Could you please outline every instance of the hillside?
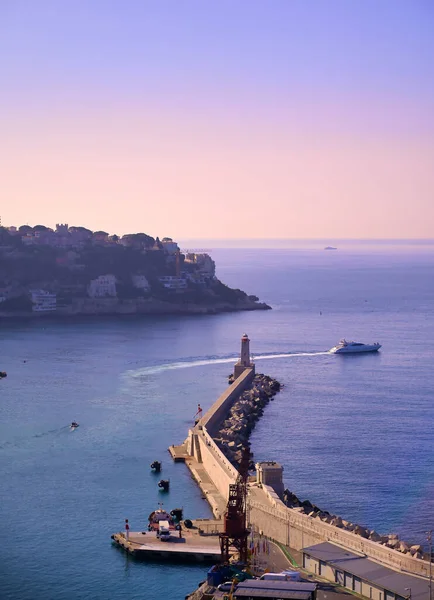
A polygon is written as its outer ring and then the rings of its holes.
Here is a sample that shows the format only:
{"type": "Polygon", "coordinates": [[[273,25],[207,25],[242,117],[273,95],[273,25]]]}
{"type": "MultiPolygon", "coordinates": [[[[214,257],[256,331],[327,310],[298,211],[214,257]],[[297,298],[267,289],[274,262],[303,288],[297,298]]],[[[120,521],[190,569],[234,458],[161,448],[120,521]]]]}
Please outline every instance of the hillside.
{"type": "Polygon", "coordinates": [[[241,290],[229,288],[215,277],[215,262],[206,253],[183,253],[171,238],[154,238],[144,233],[129,234],[121,237],[101,231],[93,232],[83,227],[56,226],[56,231],[41,225],[32,227],[26,225],[20,227],[0,228],[0,316],[11,316],[53,314],[59,315],[126,313],[194,313],[265,309],[269,307],[241,290]]]}

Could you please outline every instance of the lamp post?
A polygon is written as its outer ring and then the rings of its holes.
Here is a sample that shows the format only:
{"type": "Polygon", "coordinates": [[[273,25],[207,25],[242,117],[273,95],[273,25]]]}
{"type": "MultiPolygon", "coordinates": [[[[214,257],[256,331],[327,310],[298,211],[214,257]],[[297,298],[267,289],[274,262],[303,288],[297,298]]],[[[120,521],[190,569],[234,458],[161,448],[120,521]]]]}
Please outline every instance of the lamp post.
{"type": "Polygon", "coordinates": [[[432,600],[432,530],[430,530],[426,532],[427,538],[426,538],[429,543],[429,600],[432,600]]]}

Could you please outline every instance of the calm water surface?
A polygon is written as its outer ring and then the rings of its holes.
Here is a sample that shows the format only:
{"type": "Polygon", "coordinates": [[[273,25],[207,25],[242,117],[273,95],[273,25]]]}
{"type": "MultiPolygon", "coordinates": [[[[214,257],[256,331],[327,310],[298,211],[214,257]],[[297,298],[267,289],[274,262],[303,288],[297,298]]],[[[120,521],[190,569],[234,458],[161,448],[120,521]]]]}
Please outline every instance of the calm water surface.
{"type": "Polygon", "coordinates": [[[348,245],[328,253],[319,248],[283,250],[214,250],[219,275],[227,284],[255,294],[273,306],[272,311],[197,317],[83,320],[73,324],[58,322],[0,324],[0,370],[8,371],[8,378],[0,382],[0,461],[2,545],[0,552],[0,597],[8,600],[77,599],[181,599],[205,578],[206,567],[135,562],[111,545],[110,537],[129,517],[132,529],[142,529],[162,496],[148,465],[155,459],[163,460],[163,475],[171,480],[171,491],[164,498],[166,509],[183,506],[186,517],[209,517],[210,511],[184,465],[171,463],[166,447],[185,438],[199,401],[206,410],[223,390],[243,333],[248,332],[259,371],[272,375],[286,385],[267,409],[251,437],[256,460],[276,459],[284,463],[285,486],[323,508],[385,533],[393,531],[412,542],[423,542],[423,531],[434,527],[434,345],[434,253],[432,247],[360,247],[348,245]],[[343,357],[323,353],[343,337],[369,342],[378,341],[384,345],[379,354],[343,357]],[[82,425],[72,433],[67,426],[74,418],[82,425]]]}

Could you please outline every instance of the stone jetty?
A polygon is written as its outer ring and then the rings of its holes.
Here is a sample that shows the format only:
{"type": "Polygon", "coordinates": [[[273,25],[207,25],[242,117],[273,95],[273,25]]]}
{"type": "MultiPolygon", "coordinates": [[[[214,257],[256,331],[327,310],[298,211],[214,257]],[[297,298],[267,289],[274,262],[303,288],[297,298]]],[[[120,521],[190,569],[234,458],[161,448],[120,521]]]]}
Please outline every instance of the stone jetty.
{"type": "MultiPolygon", "coordinates": [[[[236,468],[239,468],[244,453],[248,450],[250,457],[249,468],[254,469],[249,440],[251,432],[262,415],[265,407],[280,389],[280,382],[264,374],[256,374],[252,381],[250,389],[244,390],[229,409],[227,417],[213,436],[214,441],[222,452],[236,468]]],[[[233,376],[229,376],[230,383],[233,376]]]]}
{"type": "Polygon", "coordinates": [[[411,545],[399,539],[398,534],[393,534],[381,535],[375,531],[349,521],[321,509],[307,500],[301,501],[294,493],[285,488],[283,495],[283,501],[286,506],[306,515],[312,519],[317,519],[321,521],[343,530],[349,531],[365,539],[373,541],[404,554],[409,554],[416,558],[423,559],[424,555],[423,549],[421,545],[411,545]]]}
{"type": "Polygon", "coordinates": [[[240,474],[240,467],[248,451],[251,470],[256,470],[256,477],[249,477],[248,490],[249,520],[252,526],[269,538],[301,552],[327,541],[396,571],[417,576],[425,579],[429,577],[429,563],[427,554],[419,544],[412,545],[400,540],[397,534],[384,535],[321,509],[308,500],[301,501],[295,494],[283,487],[283,466],[273,461],[254,465],[250,451],[249,436],[270,401],[280,389],[280,383],[266,375],[256,374],[254,364],[251,359],[248,335],[244,334],[241,339],[241,352],[226,390],[189,430],[187,439],[181,445],[169,447],[169,451],[175,461],[184,460],[211,506],[216,520],[211,529],[220,531],[229,496],[230,485],[236,482],[240,474]]]}

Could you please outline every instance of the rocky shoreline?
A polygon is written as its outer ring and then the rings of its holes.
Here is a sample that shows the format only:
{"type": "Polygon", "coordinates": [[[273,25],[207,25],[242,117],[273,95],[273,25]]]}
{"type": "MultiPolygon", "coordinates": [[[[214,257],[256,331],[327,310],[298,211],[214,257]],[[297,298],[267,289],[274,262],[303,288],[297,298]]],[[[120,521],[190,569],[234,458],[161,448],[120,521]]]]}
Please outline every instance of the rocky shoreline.
{"type": "MultiPolygon", "coordinates": [[[[247,451],[249,456],[249,469],[255,469],[249,439],[251,432],[262,415],[265,407],[274,397],[276,393],[280,391],[281,386],[279,382],[266,375],[256,373],[250,389],[244,391],[233,404],[227,417],[213,437],[215,442],[222,452],[237,469],[240,467],[243,456],[247,451]]],[[[232,374],[228,379],[231,384],[233,380],[232,374]]]]}
{"type": "MultiPolygon", "coordinates": [[[[215,442],[222,452],[235,467],[239,469],[244,456],[247,451],[249,458],[249,470],[254,470],[255,466],[250,446],[249,437],[257,422],[262,415],[266,406],[280,390],[281,386],[278,381],[266,375],[257,374],[254,379],[250,388],[244,391],[234,403],[227,416],[213,436],[215,442]]],[[[306,515],[313,519],[318,519],[331,525],[351,532],[364,538],[405,554],[409,554],[420,559],[424,558],[424,548],[419,544],[412,545],[399,539],[397,534],[382,535],[373,530],[351,522],[329,512],[321,509],[308,500],[301,501],[291,490],[284,489],[283,500],[286,506],[306,515]]],[[[233,374],[229,378],[229,383],[233,383],[233,374]]]]}
{"type": "Polygon", "coordinates": [[[317,519],[339,528],[349,531],[366,539],[381,544],[405,554],[410,554],[416,558],[422,559],[424,556],[422,546],[418,544],[412,545],[399,539],[397,534],[380,535],[374,530],[369,529],[341,518],[319,508],[308,500],[301,501],[294,493],[287,489],[284,489],[283,502],[289,507],[307,515],[313,519],[317,519]]]}
{"type": "Polygon", "coordinates": [[[153,299],[144,299],[140,302],[136,300],[121,300],[109,298],[97,300],[97,302],[86,299],[71,306],[65,307],[58,307],[56,311],[44,312],[18,311],[0,311],[0,319],[40,319],[66,317],[96,316],[149,315],[191,315],[195,314],[202,315],[219,314],[227,312],[234,312],[260,310],[271,310],[270,306],[265,303],[251,300],[246,300],[235,303],[223,302],[207,305],[184,303],[174,303],[153,299]]]}

